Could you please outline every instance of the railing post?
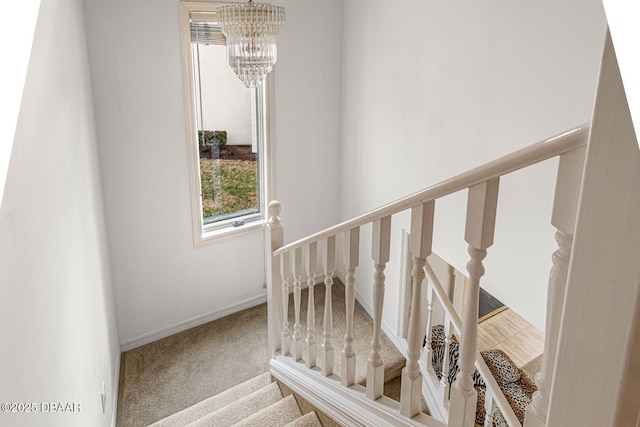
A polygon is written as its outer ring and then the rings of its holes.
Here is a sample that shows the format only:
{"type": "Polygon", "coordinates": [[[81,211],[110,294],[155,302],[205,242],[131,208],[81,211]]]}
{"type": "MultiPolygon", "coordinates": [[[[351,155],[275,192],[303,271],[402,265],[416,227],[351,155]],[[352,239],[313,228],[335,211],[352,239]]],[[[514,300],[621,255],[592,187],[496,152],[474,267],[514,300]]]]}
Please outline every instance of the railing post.
{"type": "Polygon", "coordinates": [[[479,299],[479,289],[480,279],[484,274],[484,267],[482,261],[486,255],[486,251],[493,243],[499,184],[499,177],[469,187],[465,235],[465,239],[469,246],[468,251],[471,258],[467,266],[470,278],[467,294],[460,346],[459,366],[460,371],[452,388],[449,418],[449,426],[468,427],[474,425],[477,397],[472,377],[477,349],[477,319],[479,299]]]}
{"type": "Polygon", "coordinates": [[[353,347],[353,320],[355,304],[355,271],[359,261],[359,228],[356,227],[346,232],[345,237],[345,263],[347,271],[345,289],[346,329],[344,340],[344,346],[342,352],[341,375],[341,384],[345,386],[350,386],[354,384],[355,380],[355,370],[356,356],[353,347]]]}
{"type": "Polygon", "coordinates": [[[307,352],[306,367],[309,368],[316,366],[317,356],[317,348],[315,336],[315,303],[314,298],[315,276],[317,265],[317,243],[313,242],[308,245],[306,249],[306,267],[308,278],[307,282],[308,288],[307,322],[307,327],[306,348],[307,352]]]}
{"type": "Polygon", "coordinates": [[[271,201],[268,206],[268,212],[269,216],[267,226],[265,229],[267,246],[265,248],[266,253],[265,260],[267,271],[266,279],[267,285],[268,315],[269,334],[268,338],[269,354],[272,357],[281,347],[281,329],[284,317],[283,318],[281,292],[282,294],[282,282],[280,274],[280,268],[278,257],[273,257],[273,252],[283,246],[284,234],[284,230],[279,216],[281,212],[281,204],[277,201],[271,201]]]}
{"type": "Polygon", "coordinates": [[[439,387],[441,403],[445,405],[449,403],[451,392],[451,362],[451,358],[450,353],[452,341],[451,322],[449,316],[445,310],[443,327],[444,339],[443,360],[441,369],[440,388],[439,387]]]}
{"type": "Polygon", "coordinates": [[[323,376],[328,376],[332,374],[334,369],[334,350],[332,344],[333,314],[332,311],[332,295],[333,275],[335,271],[336,258],[336,240],[335,236],[331,236],[326,239],[322,254],[322,260],[325,276],[324,280],[325,288],[325,300],[323,330],[323,339],[321,347],[321,372],[323,376]]]}
{"type": "Polygon", "coordinates": [[[282,313],[283,319],[282,323],[281,344],[281,354],[286,355],[290,353],[291,333],[290,333],[288,317],[289,315],[289,279],[291,271],[290,254],[288,251],[280,255],[280,272],[282,280],[282,313]]]}
{"type": "Polygon", "coordinates": [[[294,329],[291,344],[291,355],[294,361],[300,360],[302,356],[303,346],[303,340],[300,321],[301,289],[302,263],[302,248],[300,247],[293,250],[293,257],[292,261],[293,267],[294,284],[293,288],[294,304],[294,318],[295,316],[294,329]]]}
{"type": "Polygon", "coordinates": [[[566,288],[567,277],[577,210],[579,193],[586,149],[583,147],[564,154],[560,156],[551,224],[557,229],[555,236],[558,246],[552,257],[553,264],[550,274],[547,295],[547,305],[545,329],[545,339],[542,369],[536,376],[535,380],[538,390],[533,395],[531,404],[526,409],[524,427],[545,427],[549,403],[550,388],[554,373],[553,366],[556,357],[559,331],[566,288]]]}
{"type": "Polygon", "coordinates": [[[430,281],[428,281],[427,290],[428,295],[427,298],[427,317],[425,331],[425,339],[424,346],[422,354],[422,361],[425,371],[427,371],[430,369],[432,357],[432,349],[431,349],[433,313],[435,295],[430,281]]]}
{"type": "Polygon", "coordinates": [[[367,367],[367,377],[366,394],[368,398],[374,400],[382,396],[384,384],[384,365],[380,354],[381,346],[381,323],[384,300],[385,284],[385,279],[384,270],[389,259],[390,253],[391,217],[388,216],[373,222],[372,251],[372,258],[374,262],[373,305],[373,338],[371,344],[371,351],[367,367]]]}
{"type": "Polygon", "coordinates": [[[421,323],[422,313],[421,300],[422,283],[425,277],[424,269],[427,256],[431,255],[435,201],[430,201],[412,208],[411,231],[409,243],[411,252],[413,256],[412,279],[412,292],[411,307],[407,340],[408,344],[408,358],[406,366],[402,371],[400,407],[401,414],[410,418],[418,414],[421,408],[422,388],[422,376],[419,369],[419,360],[420,356],[422,327],[421,323]]]}

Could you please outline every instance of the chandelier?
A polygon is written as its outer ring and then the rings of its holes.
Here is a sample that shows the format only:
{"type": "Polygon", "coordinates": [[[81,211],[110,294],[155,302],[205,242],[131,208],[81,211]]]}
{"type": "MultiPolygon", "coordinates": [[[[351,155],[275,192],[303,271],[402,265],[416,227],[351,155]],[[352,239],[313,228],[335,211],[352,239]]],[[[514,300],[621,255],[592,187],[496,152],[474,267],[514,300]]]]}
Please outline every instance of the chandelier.
{"type": "Polygon", "coordinates": [[[238,4],[222,6],[217,10],[218,18],[218,23],[227,38],[227,57],[229,65],[248,88],[255,88],[263,82],[266,76],[272,69],[277,60],[277,48],[276,41],[278,32],[285,21],[285,8],[268,4],[256,4],[249,0],[248,4],[238,4]]]}

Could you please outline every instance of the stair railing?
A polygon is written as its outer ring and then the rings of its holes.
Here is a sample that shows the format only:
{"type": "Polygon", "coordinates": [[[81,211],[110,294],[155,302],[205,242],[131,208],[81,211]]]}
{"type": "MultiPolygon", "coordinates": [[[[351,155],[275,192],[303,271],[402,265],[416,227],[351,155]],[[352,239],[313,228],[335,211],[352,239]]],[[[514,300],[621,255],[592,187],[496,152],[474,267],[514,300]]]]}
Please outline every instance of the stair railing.
{"type": "MultiPolygon", "coordinates": [[[[444,335],[445,339],[443,364],[440,381],[435,374],[432,362],[431,343],[432,324],[430,318],[427,322],[426,333],[427,338],[421,362],[423,370],[427,372],[427,380],[434,381],[439,388],[438,396],[441,400],[442,406],[446,408],[448,402],[449,340],[452,334],[460,335],[462,331],[462,321],[436,275],[428,263],[426,264],[425,271],[428,278],[429,306],[437,301],[444,310],[444,335]]],[[[486,391],[484,404],[485,412],[485,425],[492,426],[492,415],[496,407],[500,410],[509,427],[523,427],[504,395],[480,353],[476,350],[475,368],[481,376],[486,386],[486,391]]]]}
{"type": "MultiPolygon", "coordinates": [[[[384,271],[390,256],[391,215],[407,210],[411,210],[411,232],[409,245],[412,255],[412,307],[409,323],[407,363],[402,373],[401,399],[397,416],[392,424],[412,423],[419,418],[426,425],[443,425],[433,418],[421,418],[420,410],[422,378],[419,367],[424,330],[420,324],[422,308],[421,284],[425,276],[424,267],[431,250],[435,200],[466,188],[468,196],[465,236],[470,257],[468,265],[469,281],[463,321],[458,332],[460,336],[459,373],[450,393],[450,408],[446,426],[469,427],[474,425],[477,397],[472,378],[477,357],[477,319],[480,280],[484,273],[483,261],[493,241],[500,176],[556,156],[560,157],[552,222],[559,230],[562,259],[566,259],[566,236],[572,236],[584,153],[589,127],[584,125],[529,146],[389,204],[284,246],[279,201],[269,203],[269,219],[266,231],[271,250],[268,264],[269,344],[271,354],[284,366],[288,355],[291,362],[300,360],[304,351],[315,348],[314,330],[307,328],[307,339],[303,336],[300,315],[301,286],[304,266],[310,287],[315,273],[315,248],[320,247],[325,275],[335,269],[335,239],[341,235],[344,246],[346,317],[346,335],[340,355],[342,361],[339,379],[340,385],[354,391],[355,357],[353,349],[353,321],[356,283],[355,276],[360,254],[359,237],[361,226],[371,224],[373,230],[371,253],[374,264],[373,303],[373,338],[367,364],[367,380],[365,396],[350,397],[376,402],[382,395],[384,380],[384,367],[380,354],[381,323],[386,282],[384,271]],[[289,282],[293,275],[294,322],[292,333],[288,317],[289,282]]],[[[298,370],[296,375],[315,375],[315,366],[319,361],[321,375],[331,381],[335,377],[332,364],[334,350],[331,343],[331,287],[329,283],[326,292],[328,301],[325,307],[321,357],[316,361],[315,354],[307,357],[305,374],[298,370]]],[[[552,371],[553,351],[545,350],[545,359],[539,394],[535,410],[537,420],[545,416],[552,371]]],[[[556,313],[547,325],[547,336],[559,323],[560,314],[556,313]]],[[[561,277],[551,294],[564,297],[561,277]]],[[[307,314],[309,319],[315,317],[312,312],[307,314]]],[[[372,425],[363,420],[362,425],[372,425]]]]}

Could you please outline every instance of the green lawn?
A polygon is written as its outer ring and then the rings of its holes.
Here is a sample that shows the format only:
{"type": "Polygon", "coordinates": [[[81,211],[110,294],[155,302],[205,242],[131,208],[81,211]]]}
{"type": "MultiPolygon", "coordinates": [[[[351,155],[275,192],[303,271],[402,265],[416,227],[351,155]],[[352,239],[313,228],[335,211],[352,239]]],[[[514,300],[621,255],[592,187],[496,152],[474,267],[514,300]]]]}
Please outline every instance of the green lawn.
{"type": "Polygon", "coordinates": [[[201,187],[202,196],[203,218],[210,217],[247,209],[258,209],[257,178],[257,162],[246,160],[220,160],[200,159],[201,187]]]}

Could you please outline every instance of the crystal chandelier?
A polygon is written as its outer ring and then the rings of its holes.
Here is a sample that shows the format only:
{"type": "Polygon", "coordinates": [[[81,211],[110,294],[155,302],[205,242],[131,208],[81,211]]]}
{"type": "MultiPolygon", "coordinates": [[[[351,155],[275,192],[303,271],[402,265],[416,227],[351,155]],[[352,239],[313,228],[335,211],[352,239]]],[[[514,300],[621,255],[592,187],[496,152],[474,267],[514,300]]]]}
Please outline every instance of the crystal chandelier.
{"type": "Polygon", "coordinates": [[[248,4],[239,4],[222,6],[217,10],[218,18],[218,23],[227,38],[227,56],[229,65],[248,88],[255,88],[264,81],[265,77],[272,69],[277,60],[277,48],[276,41],[278,32],[285,21],[285,8],[268,4],[256,4],[249,0],[248,4]]]}

